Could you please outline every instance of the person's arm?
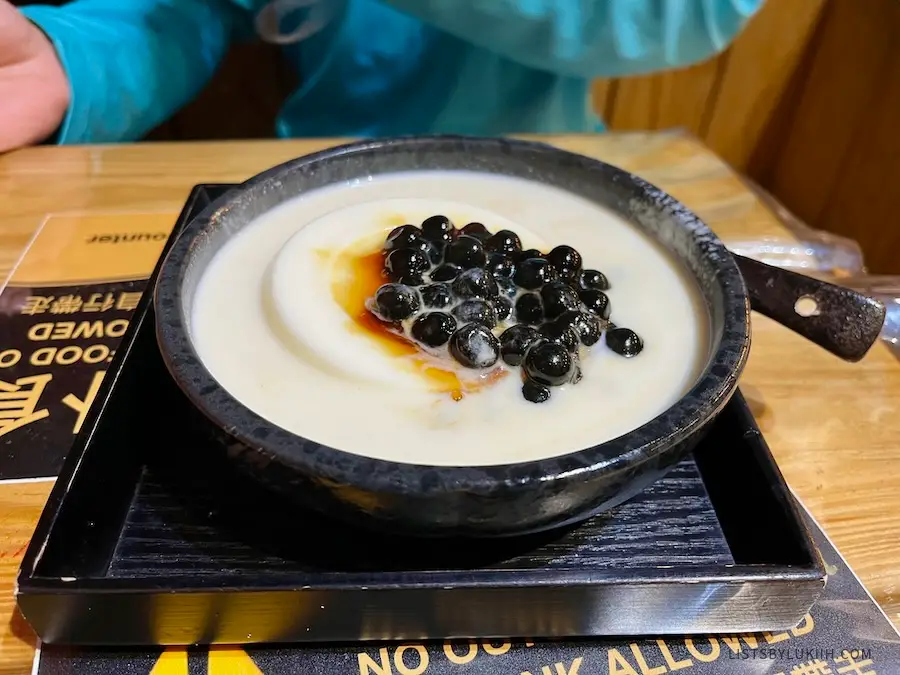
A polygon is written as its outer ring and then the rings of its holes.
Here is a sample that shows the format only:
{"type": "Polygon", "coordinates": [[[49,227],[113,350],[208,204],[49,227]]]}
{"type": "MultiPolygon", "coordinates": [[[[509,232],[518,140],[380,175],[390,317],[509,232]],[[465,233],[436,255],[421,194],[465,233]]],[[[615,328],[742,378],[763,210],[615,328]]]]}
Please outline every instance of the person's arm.
{"type": "Polygon", "coordinates": [[[732,41],[761,6],[765,0],[383,0],[388,4],[465,40],[528,66],[565,75],[589,78],[641,74],[693,64],[719,53],[732,41]]]}
{"type": "Polygon", "coordinates": [[[70,97],[68,108],[54,140],[59,143],[115,142],[137,140],[190,101],[210,79],[228,47],[236,17],[235,11],[227,0],[76,0],[62,7],[31,5],[22,9],[23,14],[41,29],[53,44],[69,81],[70,97]]]}

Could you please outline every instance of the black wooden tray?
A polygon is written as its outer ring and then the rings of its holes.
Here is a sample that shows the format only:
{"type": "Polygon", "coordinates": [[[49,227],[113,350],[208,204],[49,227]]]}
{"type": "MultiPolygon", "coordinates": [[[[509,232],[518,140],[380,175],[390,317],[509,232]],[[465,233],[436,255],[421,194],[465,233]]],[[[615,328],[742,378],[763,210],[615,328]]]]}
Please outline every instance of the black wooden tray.
{"type": "MultiPolygon", "coordinates": [[[[194,424],[197,414],[167,374],[156,345],[151,293],[146,293],[56,483],[19,571],[16,595],[23,614],[44,642],[94,645],[301,642],[509,637],[541,638],[610,635],[724,633],[783,630],[798,624],[825,587],[822,562],[743,398],[736,396],[695,454],[638,497],[583,524],[552,533],[495,541],[427,541],[392,538],[354,530],[289,507],[214,460],[207,439],[194,424]]],[[[175,231],[194,213],[228,186],[200,186],[193,191],[175,231]]]]}

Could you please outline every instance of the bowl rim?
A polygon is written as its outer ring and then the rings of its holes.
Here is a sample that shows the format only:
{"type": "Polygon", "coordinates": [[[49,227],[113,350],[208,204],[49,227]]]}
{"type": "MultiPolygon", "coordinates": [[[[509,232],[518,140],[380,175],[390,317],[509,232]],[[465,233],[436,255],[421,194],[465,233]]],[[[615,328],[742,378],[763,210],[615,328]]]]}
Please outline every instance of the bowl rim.
{"type": "Polygon", "coordinates": [[[598,471],[615,472],[643,462],[698,432],[718,414],[734,393],[750,352],[750,303],[745,283],[735,260],[724,244],[698,216],[666,192],[631,173],[603,161],[537,141],[502,138],[449,135],[416,135],[362,140],[341,144],[279,163],[255,175],[223,194],[185,225],[161,265],[153,298],[158,346],[169,373],[184,394],[201,413],[234,440],[261,453],[263,461],[279,463],[314,480],[337,486],[357,486],[383,493],[405,496],[421,495],[423,481],[428,483],[428,492],[457,492],[488,495],[500,486],[511,488],[592,474],[598,471]],[[232,396],[211,374],[194,348],[183,310],[181,289],[197,237],[250,193],[280,180],[285,174],[319,162],[400,145],[415,146],[468,143],[467,152],[481,149],[511,153],[537,153],[558,161],[571,161],[609,173],[614,181],[624,183],[684,227],[715,266],[723,301],[722,338],[692,387],[669,408],[638,427],[606,442],[570,453],[513,464],[450,466],[403,463],[359,455],[307,439],[270,422],[232,396]]]}

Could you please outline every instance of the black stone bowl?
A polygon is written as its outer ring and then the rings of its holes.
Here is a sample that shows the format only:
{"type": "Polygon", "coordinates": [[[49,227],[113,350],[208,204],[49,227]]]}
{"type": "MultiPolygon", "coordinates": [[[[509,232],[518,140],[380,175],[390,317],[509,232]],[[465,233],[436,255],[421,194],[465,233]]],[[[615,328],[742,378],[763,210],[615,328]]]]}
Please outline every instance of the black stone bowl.
{"type": "Polygon", "coordinates": [[[637,177],[612,166],[543,144],[511,140],[444,136],[389,139],[355,143],[292,160],[257,175],[211,205],[185,228],[164,262],[155,293],[158,344],[172,376],[198,410],[206,428],[220,440],[225,458],[239,469],[305,507],[339,519],[400,534],[423,536],[507,536],[536,532],[577,522],[629,499],[665,473],[689,452],[735,391],[749,351],[751,300],[783,323],[790,323],[795,294],[804,292],[818,300],[825,314],[791,327],[850,361],[861,357],[877,337],[885,309],[869,299],[820,282],[733,256],[703,222],[675,199],[637,177]],[[472,170],[519,177],[559,187],[612,209],[661,242],[695,278],[709,313],[712,339],[707,363],[690,391],[667,411],[625,435],[596,446],[554,458],[511,465],[440,467],[396,463],[363,457],[312,442],[272,424],[238,402],[207,371],[193,347],[189,317],[197,284],[208,262],[231,236],[263,213],[302,192],[353,179],[389,172],[427,169],[472,170]],[[748,271],[757,277],[749,291],[744,278],[748,271]],[[854,321],[865,328],[847,330],[854,321]]]}

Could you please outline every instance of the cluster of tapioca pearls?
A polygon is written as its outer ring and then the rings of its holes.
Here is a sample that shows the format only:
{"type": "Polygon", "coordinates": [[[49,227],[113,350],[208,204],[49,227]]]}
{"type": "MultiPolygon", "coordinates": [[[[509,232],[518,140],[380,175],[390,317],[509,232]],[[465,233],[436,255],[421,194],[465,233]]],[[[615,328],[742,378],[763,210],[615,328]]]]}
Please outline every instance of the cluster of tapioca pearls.
{"type": "Polygon", "coordinates": [[[610,322],[609,281],[600,271],[583,268],[581,255],[572,246],[560,245],[545,254],[535,249],[523,250],[518,234],[505,229],[492,234],[482,223],[471,223],[458,230],[447,217],[436,215],[425,219],[420,226],[406,225],[393,229],[384,242],[384,273],[389,282],[380,287],[366,305],[372,313],[429,352],[449,356],[468,369],[490,369],[501,359],[509,365],[523,368],[523,396],[534,403],[549,400],[551,387],[580,381],[579,346],[592,347],[606,331],[606,345],[621,356],[634,357],[644,347],[641,340],[631,329],[614,327],[610,322]]]}

